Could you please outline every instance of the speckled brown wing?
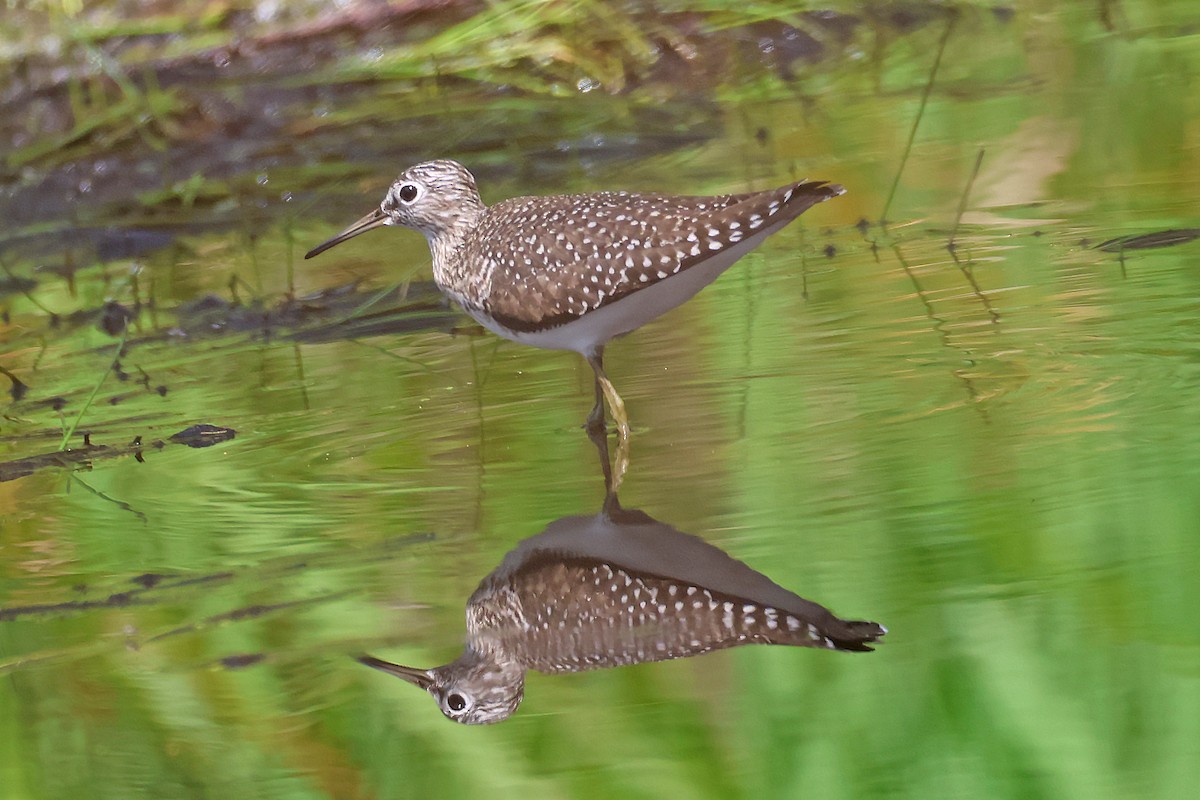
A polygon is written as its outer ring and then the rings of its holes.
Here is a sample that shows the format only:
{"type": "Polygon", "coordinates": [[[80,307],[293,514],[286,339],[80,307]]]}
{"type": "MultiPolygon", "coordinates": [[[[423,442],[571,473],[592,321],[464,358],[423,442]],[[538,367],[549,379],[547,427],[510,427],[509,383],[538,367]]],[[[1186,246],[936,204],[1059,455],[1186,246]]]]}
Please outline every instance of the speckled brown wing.
{"type": "Polygon", "coordinates": [[[804,608],[779,609],[698,586],[586,559],[546,559],[533,561],[509,579],[505,589],[519,600],[523,621],[522,630],[504,638],[504,649],[525,667],[543,672],[568,672],[674,659],[755,643],[866,651],[885,631],[876,623],[841,620],[823,607],[805,600],[804,608]]]}
{"type": "Polygon", "coordinates": [[[515,198],[490,207],[481,225],[477,246],[486,252],[469,254],[492,267],[485,308],[501,324],[516,331],[539,331],[562,325],[648,286],[680,273],[727,248],[790,221],[816,203],[844,193],[842,187],[821,182],[800,182],[765,192],[707,197],[686,197],[651,194],[603,193],[576,196],[515,198]]]}

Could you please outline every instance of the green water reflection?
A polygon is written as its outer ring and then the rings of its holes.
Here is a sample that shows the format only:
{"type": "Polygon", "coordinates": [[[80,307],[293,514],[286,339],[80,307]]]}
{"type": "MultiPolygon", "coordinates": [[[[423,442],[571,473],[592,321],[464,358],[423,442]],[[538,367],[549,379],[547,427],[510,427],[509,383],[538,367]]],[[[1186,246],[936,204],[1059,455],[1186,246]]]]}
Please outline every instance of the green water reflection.
{"type": "Polygon", "coordinates": [[[431,60],[459,45],[476,59],[445,60],[443,79],[425,82],[395,42],[342,42],[355,56],[304,76],[248,84],[212,114],[286,96],[277,129],[256,127],[213,162],[183,160],[205,150],[200,126],[157,151],[140,135],[70,139],[40,161],[5,162],[4,280],[37,281],[31,290],[3,283],[0,364],[29,388],[0,418],[0,461],[53,451],[111,361],[118,341],[76,310],[142,299],[121,371],[104,381],[80,424],[98,444],[161,439],[197,422],[235,428],[237,438],[206,449],[172,447],[101,461],[74,477],[60,466],[0,484],[0,791],[4,797],[416,797],[522,793],[526,797],[1187,797],[1200,778],[1200,360],[1198,243],[1116,253],[1095,247],[1115,237],[1195,227],[1200,174],[1200,59],[1189,4],[1129,4],[1008,14],[965,9],[949,42],[884,231],[878,223],[945,24],[935,11],[827,35],[821,59],[778,59],[783,36],[714,8],[706,38],[724,71],[646,66],[634,44],[587,63],[608,81],[626,75],[629,85],[592,89],[534,38],[524,61],[505,62],[446,18],[421,21],[431,60]],[[574,356],[526,349],[475,333],[429,300],[426,242],[413,232],[383,231],[308,263],[299,254],[369,208],[405,164],[444,154],[475,170],[485,198],[612,187],[688,192],[744,191],[807,175],[844,184],[850,193],[810,212],[680,310],[609,347],[608,364],[635,425],[622,501],[719,546],[784,586],[851,618],[881,620],[891,631],[875,653],[857,658],[794,648],[747,648],[676,662],[530,679],[522,711],[503,725],[478,730],[449,724],[421,693],[358,665],[348,655],[371,650],[414,664],[445,664],[463,644],[463,600],[515,544],[563,516],[594,513],[604,498],[593,451],[579,425],[591,404],[591,372],[574,356]],[[274,309],[289,287],[306,305],[334,306],[311,295],[353,282],[379,327],[346,331],[340,305],[319,318],[229,325],[230,286],[274,309]],[[133,181],[61,196],[92,153],[149,160],[133,181]],[[189,304],[217,295],[202,334],[189,304]],[[121,230],[132,255],[95,256],[121,230]],[[980,149],[985,155],[956,229],[956,213],[980,149]],[[408,295],[370,299],[398,282],[408,295]]]}

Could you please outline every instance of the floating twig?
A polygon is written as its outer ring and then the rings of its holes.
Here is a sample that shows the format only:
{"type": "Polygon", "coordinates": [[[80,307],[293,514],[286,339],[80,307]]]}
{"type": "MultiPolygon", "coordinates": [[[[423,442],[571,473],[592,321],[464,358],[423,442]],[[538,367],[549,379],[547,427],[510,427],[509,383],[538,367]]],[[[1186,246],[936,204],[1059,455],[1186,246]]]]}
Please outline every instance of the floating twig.
{"type": "Polygon", "coordinates": [[[100,388],[117,365],[124,349],[128,333],[128,325],[123,330],[113,357],[104,373],[92,389],[83,406],[74,420],[64,432],[62,439],[58,448],[59,451],[65,450],[82,419],[90,408],[100,388]]]}
{"type": "Polygon", "coordinates": [[[71,477],[74,482],[77,483],[89,492],[103,500],[107,501],[136,516],[144,525],[148,523],[148,518],[144,513],[134,508],[127,502],[116,499],[93,487],[86,482],[76,474],[72,473],[71,477]]]}
{"type": "Polygon", "coordinates": [[[1100,250],[1120,253],[1126,250],[1152,249],[1179,245],[1193,241],[1200,238],[1200,228],[1170,229],[1145,234],[1119,237],[1108,240],[1096,246],[1100,250]]]}
{"type": "MultiPolygon", "coordinates": [[[[968,351],[953,342],[947,329],[945,320],[937,315],[930,299],[919,282],[915,273],[903,255],[899,245],[894,245],[892,249],[901,267],[912,284],[917,297],[924,307],[927,318],[931,321],[933,329],[941,340],[942,345],[960,353],[964,361],[973,363],[973,359],[968,351]]],[[[985,422],[990,422],[990,416],[987,410],[981,403],[981,397],[972,379],[960,368],[950,370],[952,374],[961,382],[969,396],[973,406],[985,422]]]]}
{"type": "Polygon", "coordinates": [[[14,274],[6,262],[0,258],[0,267],[13,283],[13,284],[30,303],[49,316],[51,321],[51,325],[57,325],[59,319],[59,315],[48,308],[35,298],[25,283],[14,274]]]}
{"type": "Polygon", "coordinates": [[[954,224],[946,247],[953,256],[956,252],[956,238],[961,222],[962,217],[965,212],[971,190],[980,170],[985,152],[984,148],[980,148],[973,170],[961,196],[954,224]]]}
{"type": "Polygon", "coordinates": [[[990,316],[993,323],[1000,322],[1000,316],[982,290],[974,276],[970,261],[961,262],[957,254],[957,248],[955,240],[960,226],[962,216],[965,210],[973,184],[980,170],[985,151],[982,147],[979,152],[971,175],[964,189],[959,205],[954,226],[948,241],[947,248],[952,258],[970,285],[973,293],[980,301],[990,316]]]}
{"type": "Polygon", "coordinates": [[[947,26],[940,41],[935,59],[921,97],[919,107],[903,152],[900,164],[890,190],[881,215],[881,223],[886,229],[886,219],[912,148],[919,125],[921,121],[948,41],[958,18],[958,11],[951,10],[947,26]]]}
{"type": "Polygon", "coordinates": [[[0,373],[6,377],[11,381],[11,386],[10,393],[14,403],[20,400],[28,393],[28,386],[13,373],[4,367],[0,365],[0,373]]]}

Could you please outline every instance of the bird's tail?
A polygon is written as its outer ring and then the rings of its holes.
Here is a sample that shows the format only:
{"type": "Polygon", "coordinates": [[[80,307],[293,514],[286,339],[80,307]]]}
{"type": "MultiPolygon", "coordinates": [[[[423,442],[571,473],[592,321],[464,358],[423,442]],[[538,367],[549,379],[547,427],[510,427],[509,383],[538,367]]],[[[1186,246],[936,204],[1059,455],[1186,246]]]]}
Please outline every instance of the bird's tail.
{"type": "Polygon", "coordinates": [[[887,628],[875,622],[838,620],[838,624],[825,632],[826,639],[830,642],[831,649],[854,652],[868,652],[875,649],[869,645],[877,643],[887,632],[887,628]]]}

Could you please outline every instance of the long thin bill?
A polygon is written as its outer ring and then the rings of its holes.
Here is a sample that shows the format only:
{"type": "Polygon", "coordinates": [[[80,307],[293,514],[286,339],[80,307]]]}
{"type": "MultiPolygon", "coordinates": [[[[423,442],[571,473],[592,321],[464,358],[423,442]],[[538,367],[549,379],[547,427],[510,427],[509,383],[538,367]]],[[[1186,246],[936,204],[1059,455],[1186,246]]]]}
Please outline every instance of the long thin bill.
{"type": "Polygon", "coordinates": [[[306,253],[305,259],[312,258],[340,243],[372,229],[383,226],[387,223],[387,216],[379,209],[375,209],[335,236],[306,253]]]}
{"type": "Polygon", "coordinates": [[[427,691],[433,680],[427,670],[403,666],[382,660],[369,655],[356,656],[356,660],[365,665],[398,677],[427,691]]]}

